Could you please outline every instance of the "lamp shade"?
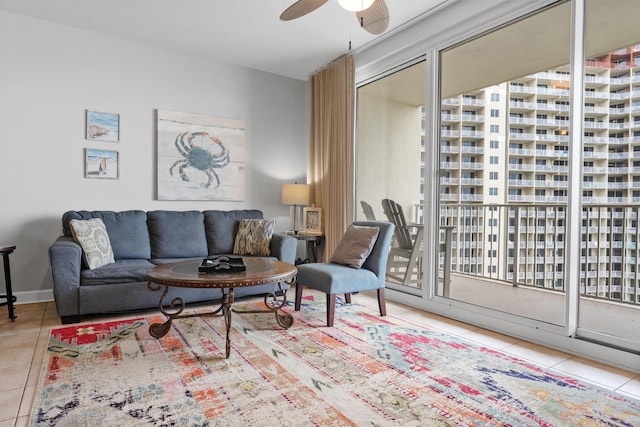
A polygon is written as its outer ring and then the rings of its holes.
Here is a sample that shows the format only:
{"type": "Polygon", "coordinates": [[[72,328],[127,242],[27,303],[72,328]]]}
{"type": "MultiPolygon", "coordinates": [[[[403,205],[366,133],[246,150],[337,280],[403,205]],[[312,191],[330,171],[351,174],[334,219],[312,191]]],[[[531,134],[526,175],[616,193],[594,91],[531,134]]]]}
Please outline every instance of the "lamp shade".
{"type": "Polygon", "coordinates": [[[349,11],[358,12],[369,8],[374,2],[374,0],[337,0],[340,6],[349,11]]]}
{"type": "Polygon", "coordinates": [[[310,186],[306,184],[283,184],[281,198],[282,204],[289,205],[299,205],[306,206],[309,204],[310,196],[310,186]]]}

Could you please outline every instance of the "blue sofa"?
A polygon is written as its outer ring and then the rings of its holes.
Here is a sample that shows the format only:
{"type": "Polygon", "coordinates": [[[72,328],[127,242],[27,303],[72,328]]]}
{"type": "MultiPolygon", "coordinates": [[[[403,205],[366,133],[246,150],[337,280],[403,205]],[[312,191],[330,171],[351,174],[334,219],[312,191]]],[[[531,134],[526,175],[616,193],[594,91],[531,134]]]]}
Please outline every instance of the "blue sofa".
{"type": "MultiPolygon", "coordinates": [[[[215,255],[232,253],[240,219],[260,219],[264,217],[260,210],[152,211],[133,210],[120,212],[106,211],[68,211],[63,214],[62,221],[63,235],[57,238],[49,250],[54,295],[57,311],[64,324],[78,322],[84,315],[130,311],[157,307],[161,293],[149,291],[145,274],[153,267],[160,264],[215,255]],[[73,219],[85,220],[99,217],[105,224],[116,262],[90,271],[84,263],[81,248],[73,239],[69,223],[73,219]]],[[[213,301],[221,299],[221,291],[216,289],[170,288],[165,301],[170,301],[178,295],[187,303],[213,301]]],[[[294,264],[297,242],[294,237],[274,233],[270,245],[270,256],[294,264]]],[[[277,283],[235,289],[235,298],[277,291],[277,283]]]]}

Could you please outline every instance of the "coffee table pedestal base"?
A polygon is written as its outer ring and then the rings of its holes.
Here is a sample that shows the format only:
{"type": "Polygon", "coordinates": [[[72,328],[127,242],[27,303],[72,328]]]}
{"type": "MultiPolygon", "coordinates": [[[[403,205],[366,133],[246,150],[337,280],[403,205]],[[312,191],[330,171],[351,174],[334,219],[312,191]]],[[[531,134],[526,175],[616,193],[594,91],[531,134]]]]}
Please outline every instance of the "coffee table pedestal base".
{"type": "MultiPolygon", "coordinates": [[[[179,297],[172,299],[169,305],[169,311],[165,307],[165,298],[170,287],[166,285],[159,302],[159,311],[168,318],[164,323],[155,323],[149,326],[149,331],[150,335],[157,339],[164,337],[170,330],[173,320],[176,319],[219,315],[224,317],[226,331],[225,354],[225,358],[229,358],[231,348],[230,333],[232,317],[232,312],[241,313],[274,313],[278,325],[286,329],[292,326],[293,322],[293,317],[287,313],[279,313],[280,309],[286,305],[286,290],[285,292],[279,284],[280,291],[278,292],[279,296],[274,293],[267,294],[264,299],[264,303],[267,308],[263,310],[236,310],[232,308],[234,300],[234,288],[228,288],[222,289],[222,298],[219,307],[213,311],[209,312],[186,314],[182,314],[185,308],[185,303],[183,299],[179,297]]],[[[149,281],[147,287],[152,291],[157,291],[164,287],[149,281]]]]}

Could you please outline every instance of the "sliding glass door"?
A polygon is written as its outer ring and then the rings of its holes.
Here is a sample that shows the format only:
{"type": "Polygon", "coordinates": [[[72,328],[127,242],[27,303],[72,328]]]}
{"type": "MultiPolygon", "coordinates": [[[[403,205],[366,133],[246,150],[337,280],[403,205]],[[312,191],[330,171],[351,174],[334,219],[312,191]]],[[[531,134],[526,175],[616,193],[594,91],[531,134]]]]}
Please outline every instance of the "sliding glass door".
{"type": "Polygon", "coordinates": [[[569,174],[568,162],[572,149],[579,155],[579,139],[571,146],[569,135],[570,77],[569,73],[571,4],[563,3],[449,48],[440,53],[440,75],[439,194],[438,223],[440,227],[439,268],[446,271],[447,280],[441,280],[436,295],[473,305],[558,326],[564,326],[565,302],[565,235],[569,174]]]}
{"type": "Polygon", "coordinates": [[[638,224],[640,217],[640,27],[636,19],[640,14],[640,1],[603,2],[596,0],[586,0],[585,5],[585,48],[583,125],[584,160],[582,174],[581,249],[580,258],[581,266],[578,335],[593,340],[640,352],[640,330],[637,326],[637,319],[640,314],[640,263],[637,244],[640,236],[638,224]]]}
{"type": "Polygon", "coordinates": [[[357,92],[356,219],[374,218],[396,222],[406,235],[395,235],[386,282],[401,302],[456,314],[465,321],[482,315],[486,326],[497,319],[498,329],[516,330],[503,325],[517,324],[550,335],[582,339],[627,351],[640,352],[640,329],[634,326],[640,310],[640,263],[638,253],[640,209],[640,29],[634,17],[640,16],[640,1],[567,0],[559,2],[442,49],[434,48],[422,56],[360,84],[357,92]]]}

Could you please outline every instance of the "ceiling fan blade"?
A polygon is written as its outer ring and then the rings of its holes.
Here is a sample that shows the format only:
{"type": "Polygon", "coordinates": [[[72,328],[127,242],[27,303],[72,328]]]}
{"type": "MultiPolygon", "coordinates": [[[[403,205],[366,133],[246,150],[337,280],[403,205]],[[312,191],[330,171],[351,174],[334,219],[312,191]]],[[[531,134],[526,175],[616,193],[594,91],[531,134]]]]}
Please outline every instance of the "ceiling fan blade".
{"type": "Polygon", "coordinates": [[[315,10],[327,2],[329,0],[298,0],[284,11],[282,13],[280,16],[280,20],[287,21],[299,18],[315,10]]]}
{"type": "Polygon", "coordinates": [[[375,0],[373,4],[367,9],[356,13],[357,18],[362,27],[363,28],[370,33],[375,35],[383,33],[388,28],[389,22],[389,10],[384,0],[375,0]]]}

